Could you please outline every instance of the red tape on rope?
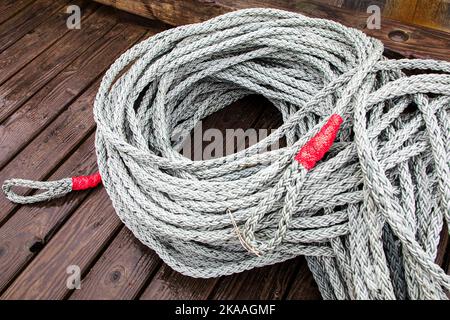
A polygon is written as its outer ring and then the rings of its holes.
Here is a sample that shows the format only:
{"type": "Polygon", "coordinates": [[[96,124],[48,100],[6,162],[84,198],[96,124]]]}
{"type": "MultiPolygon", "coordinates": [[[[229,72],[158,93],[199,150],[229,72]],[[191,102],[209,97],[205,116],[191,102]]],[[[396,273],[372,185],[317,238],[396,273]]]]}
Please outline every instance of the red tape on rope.
{"type": "Polygon", "coordinates": [[[321,160],[326,153],[331,147],[335,139],[343,120],[341,116],[337,114],[333,114],[325,124],[316,135],[309,140],[300,150],[294,159],[301,164],[308,170],[311,170],[316,164],[320,160],[321,160]]]}
{"type": "Polygon", "coordinates": [[[94,174],[86,176],[80,176],[72,177],[72,190],[83,190],[93,188],[97,186],[102,181],[99,172],[94,173],[94,174]]]}

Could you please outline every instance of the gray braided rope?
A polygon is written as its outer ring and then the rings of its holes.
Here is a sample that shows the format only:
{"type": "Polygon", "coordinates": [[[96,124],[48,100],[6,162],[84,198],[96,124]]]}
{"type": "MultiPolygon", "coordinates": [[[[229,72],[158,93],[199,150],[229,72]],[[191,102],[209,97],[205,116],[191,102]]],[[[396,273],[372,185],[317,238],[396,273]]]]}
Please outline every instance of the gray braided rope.
{"type": "MultiPolygon", "coordinates": [[[[450,117],[450,63],[430,60],[387,60],[382,56],[383,44],[358,31],[327,20],[308,18],[298,14],[269,9],[250,9],[233,12],[201,23],[168,30],[140,43],[126,52],[113,64],[104,77],[95,100],[94,113],[97,124],[96,149],[100,174],[117,214],[138,239],[155,250],[166,263],[183,274],[196,277],[216,277],[283,261],[304,254],[325,299],[443,299],[450,286],[450,278],[434,261],[444,220],[448,226],[450,218],[450,117]],[[262,94],[282,112],[284,124],[271,135],[245,150],[217,159],[194,162],[181,156],[171,138],[173,133],[192,130],[198,121],[248,94],[262,94]],[[294,158],[299,149],[323,126],[332,114],[342,115],[344,121],[335,143],[326,157],[308,172],[294,158]],[[401,69],[431,69],[439,73],[406,76],[401,69]],[[287,147],[267,152],[267,147],[286,136],[287,147]]],[[[5,182],[4,191],[13,202],[29,203],[55,197],[69,191],[65,180],[30,186],[48,188],[43,196],[19,197],[11,189],[19,180],[5,182]]]]}

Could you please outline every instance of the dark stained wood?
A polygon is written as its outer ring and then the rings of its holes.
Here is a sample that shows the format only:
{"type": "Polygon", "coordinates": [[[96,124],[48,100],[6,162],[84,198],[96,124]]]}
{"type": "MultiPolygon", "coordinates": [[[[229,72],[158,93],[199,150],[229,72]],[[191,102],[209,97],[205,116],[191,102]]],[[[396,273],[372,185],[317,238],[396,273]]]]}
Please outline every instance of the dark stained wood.
{"type": "Polygon", "coordinates": [[[0,2],[0,6],[2,9],[0,12],[0,24],[7,20],[15,15],[23,9],[30,5],[33,2],[37,0],[1,0],[0,2]]]}
{"type": "MultiPolygon", "coordinates": [[[[4,167],[0,173],[0,180],[2,182],[8,178],[17,177],[39,180],[45,179],[48,174],[59,164],[61,160],[70,155],[88,133],[92,132],[95,126],[91,108],[99,83],[97,82],[92,86],[61,114],[20,153],[8,165],[4,167]]],[[[17,206],[9,201],[4,197],[0,197],[0,222],[4,221],[17,206]]]]}
{"type": "MultiPolygon", "coordinates": [[[[272,106],[269,102],[261,96],[251,95],[240,100],[206,118],[202,122],[202,126],[193,131],[203,129],[202,135],[207,130],[211,128],[218,129],[225,138],[223,144],[222,155],[230,154],[235,152],[238,145],[230,152],[227,153],[226,145],[234,145],[231,140],[234,138],[226,134],[226,129],[241,129],[245,130],[253,127],[255,120],[258,119],[267,107],[272,106]]],[[[200,160],[203,156],[203,151],[209,144],[218,142],[212,141],[203,141],[203,144],[194,144],[195,132],[191,133],[192,149],[193,151],[189,158],[196,160],[200,160]]],[[[214,158],[219,157],[216,154],[214,158]]],[[[189,155],[184,155],[189,157],[189,155]]]]}
{"type": "MultiPolygon", "coordinates": [[[[30,31],[2,52],[0,54],[0,70],[3,70],[0,74],[0,84],[7,80],[9,78],[51,45],[70,30],[66,26],[66,21],[67,15],[64,10],[60,10],[34,29],[30,31]]],[[[78,5],[83,13],[83,19],[88,17],[97,7],[91,1],[85,0],[75,0],[70,2],[76,5],[78,5]]]]}
{"type": "Polygon", "coordinates": [[[1,122],[24,103],[28,99],[47,83],[51,80],[87,48],[93,44],[106,34],[116,23],[116,19],[110,19],[107,8],[102,8],[83,20],[83,29],[78,30],[74,29],[69,32],[59,41],[52,46],[51,49],[45,51],[24,68],[17,73],[13,78],[3,84],[0,88],[0,95],[2,98],[0,101],[0,122],[1,122]]]}
{"type": "Polygon", "coordinates": [[[75,300],[90,299],[133,299],[138,295],[154,272],[161,265],[161,261],[157,255],[151,250],[138,241],[130,231],[126,227],[122,227],[121,231],[85,277],[82,281],[80,289],[74,291],[70,298],[75,300]]]}
{"type": "Polygon", "coordinates": [[[311,272],[308,268],[306,261],[304,257],[298,257],[299,263],[299,268],[295,277],[288,292],[287,291],[286,299],[293,300],[317,300],[322,299],[318,288],[315,282],[311,272]]]}
{"type": "Polygon", "coordinates": [[[219,283],[210,298],[219,300],[236,299],[278,300],[283,298],[293,280],[297,267],[298,261],[292,260],[273,265],[247,271],[233,275],[221,278],[219,283]]]}
{"type": "Polygon", "coordinates": [[[218,281],[218,278],[201,279],[185,276],[175,271],[165,264],[164,264],[152,280],[140,297],[141,300],[175,300],[179,299],[186,300],[204,300],[208,298],[218,281]]]}
{"type": "Polygon", "coordinates": [[[450,254],[449,250],[445,250],[450,246],[449,237],[449,233],[448,228],[449,227],[444,224],[443,228],[441,231],[440,236],[440,240],[437,251],[435,262],[443,267],[445,271],[445,264],[449,261],[446,261],[446,255],[450,254]]]}
{"type": "Polygon", "coordinates": [[[104,188],[97,188],[92,194],[72,215],[59,231],[42,250],[38,255],[6,290],[0,298],[5,299],[62,299],[71,292],[67,287],[67,267],[73,265],[79,267],[83,273],[95,259],[105,244],[109,242],[121,225],[120,221],[104,188]]]}
{"type": "Polygon", "coordinates": [[[366,28],[367,18],[369,14],[331,6],[320,2],[310,1],[257,0],[244,1],[240,0],[216,0],[212,1],[196,0],[177,1],[167,0],[139,0],[135,1],[119,0],[95,0],[99,2],[132,13],[153,19],[158,19],[172,25],[179,25],[200,22],[224,13],[239,9],[258,7],[268,7],[297,12],[313,17],[330,19],[351,27],[363,30],[367,34],[382,40],[386,48],[400,54],[407,56],[448,60],[448,49],[450,45],[450,37],[447,33],[385,18],[383,18],[380,30],[371,30],[366,28]],[[404,42],[399,42],[389,38],[390,32],[399,30],[406,32],[410,38],[404,42]]]}
{"type": "Polygon", "coordinates": [[[2,134],[0,138],[0,168],[4,165],[20,150],[43,128],[55,118],[62,111],[81,93],[109,67],[110,63],[114,60],[132,44],[142,37],[145,31],[142,27],[131,25],[127,23],[119,23],[105,35],[100,38],[71,63],[21,107],[3,122],[0,126],[2,134]]]}
{"type": "Polygon", "coordinates": [[[0,43],[0,52],[4,50],[26,34],[34,29],[56,12],[62,9],[65,4],[64,2],[49,0],[38,0],[26,7],[26,10],[22,10],[0,25],[0,39],[3,39],[0,43]]]}

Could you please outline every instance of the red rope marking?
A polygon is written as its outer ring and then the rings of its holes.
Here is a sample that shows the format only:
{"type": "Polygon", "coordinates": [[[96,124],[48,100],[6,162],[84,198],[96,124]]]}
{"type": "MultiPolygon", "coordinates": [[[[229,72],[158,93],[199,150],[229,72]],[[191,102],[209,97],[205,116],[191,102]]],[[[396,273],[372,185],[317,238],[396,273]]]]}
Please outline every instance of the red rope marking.
{"type": "Polygon", "coordinates": [[[72,190],[83,190],[93,188],[97,186],[97,185],[101,183],[101,177],[99,173],[99,172],[94,173],[94,174],[86,176],[80,176],[72,177],[72,190]]]}
{"type": "Polygon", "coordinates": [[[329,119],[316,135],[309,140],[300,150],[294,159],[304,166],[307,170],[311,170],[316,164],[328,151],[332,145],[335,139],[343,120],[341,116],[337,114],[332,114],[329,119]]]}

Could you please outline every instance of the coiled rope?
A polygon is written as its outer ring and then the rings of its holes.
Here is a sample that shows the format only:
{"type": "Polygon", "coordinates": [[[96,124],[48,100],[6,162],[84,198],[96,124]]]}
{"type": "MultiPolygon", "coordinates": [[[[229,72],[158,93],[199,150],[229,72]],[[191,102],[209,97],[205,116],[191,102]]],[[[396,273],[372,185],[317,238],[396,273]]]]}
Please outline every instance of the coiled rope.
{"type": "MultiPolygon", "coordinates": [[[[444,299],[450,286],[450,277],[434,262],[442,228],[450,219],[449,153],[450,149],[450,63],[430,60],[389,60],[383,57],[383,44],[359,31],[325,20],[308,18],[298,14],[268,9],[249,9],[226,14],[203,23],[179,27],[161,33],[131,48],[114,63],[104,77],[95,100],[94,114],[97,123],[96,148],[101,179],[120,218],[139,240],[155,250],[166,263],[183,274],[198,277],[216,277],[275,263],[304,254],[324,299],[444,299]],[[245,150],[216,159],[193,162],[179,154],[176,143],[170,139],[175,131],[191,131],[198,121],[248,94],[260,94],[270,100],[282,113],[284,124],[266,138],[245,150]],[[405,76],[404,69],[435,70],[432,74],[405,76]],[[265,150],[284,136],[288,146],[271,152],[265,150]]],[[[76,189],[91,187],[100,182],[98,174],[91,177],[78,177],[49,182],[6,181],[3,188],[8,198],[18,203],[29,203],[57,197],[76,189]],[[10,189],[16,185],[47,189],[41,194],[20,197],[10,189]]]]}

